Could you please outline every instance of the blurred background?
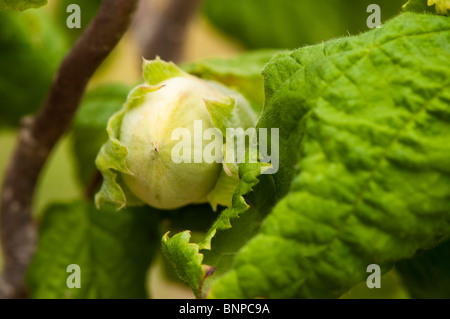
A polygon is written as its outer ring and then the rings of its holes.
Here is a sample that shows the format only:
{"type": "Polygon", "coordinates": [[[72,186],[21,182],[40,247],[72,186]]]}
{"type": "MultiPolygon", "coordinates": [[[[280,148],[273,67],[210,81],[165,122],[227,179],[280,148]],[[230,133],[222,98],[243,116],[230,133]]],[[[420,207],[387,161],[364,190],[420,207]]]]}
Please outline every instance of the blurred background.
{"type": "MultiPolygon", "coordinates": [[[[130,88],[142,81],[141,76],[142,57],[153,59],[156,55],[181,64],[211,57],[231,57],[250,50],[269,49],[293,49],[306,45],[318,43],[332,38],[358,34],[367,31],[367,6],[375,1],[331,0],[143,0],[131,28],[91,80],[84,103],[96,107],[96,95],[108,95],[112,103],[121,104],[130,88]]],[[[99,5],[99,0],[50,0],[46,7],[22,12],[0,11],[0,183],[13,147],[21,117],[34,113],[40,107],[51,83],[52,78],[62,59],[93,17],[99,5]],[[67,5],[77,3],[81,9],[81,29],[70,29],[66,27],[67,5]]],[[[77,142],[69,132],[60,142],[47,164],[40,179],[34,203],[36,219],[50,202],[80,198],[88,177],[79,176],[73,154],[77,147],[77,142]]],[[[180,283],[169,266],[159,256],[149,272],[149,288],[153,298],[194,298],[192,292],[180,283]]],[[[408,298],[394,269],[384,277],[382,289],[369,290],[363,285],[352,290],[343,298],[408,298]]],[[[375,2],[381,7],[382,21],[386,21],[399,13],[405,0],[379,0],[375,2]]]]}

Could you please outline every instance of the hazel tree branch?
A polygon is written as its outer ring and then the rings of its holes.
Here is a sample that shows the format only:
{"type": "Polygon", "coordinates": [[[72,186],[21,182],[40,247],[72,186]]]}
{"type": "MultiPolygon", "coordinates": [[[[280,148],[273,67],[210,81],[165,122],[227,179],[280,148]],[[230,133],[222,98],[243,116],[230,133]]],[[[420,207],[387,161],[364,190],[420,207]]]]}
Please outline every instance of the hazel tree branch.
{"type": "Polygon", "coordinates": [[[144,58],[149,59],[154,59],[156,55],[160,56],[163,60],[178,62],[181,56],[184,43],[186,38],[186,34],[189,24],[196,12],[201,0],[165,0],[165,5],[162,9],[155,0],[146,0],[141,2],[134,26],[134,30],[141,47],[144,58]]]}
{"type": "Polygon", "coordinates": [[[139,0],[103,0],[97,14],[91,23],[80,37],[63,61],[55,77],[47,98],[38,114],[33,118],[26,118],[23,122],[19,134],[17,144],[9,164],[4,181],[1,202],[0,228],[4,262],[4,269],[0,281],[0,298],[26,298],[26,291],[24,281],[25,272],[35,250],[37,237],[37,232],[32,216],[32,201],[37,179],[42,168],[55,144],[68,128],[75,114],[89,80],[100,65],[113,49],[128,29],[139,0]]]}

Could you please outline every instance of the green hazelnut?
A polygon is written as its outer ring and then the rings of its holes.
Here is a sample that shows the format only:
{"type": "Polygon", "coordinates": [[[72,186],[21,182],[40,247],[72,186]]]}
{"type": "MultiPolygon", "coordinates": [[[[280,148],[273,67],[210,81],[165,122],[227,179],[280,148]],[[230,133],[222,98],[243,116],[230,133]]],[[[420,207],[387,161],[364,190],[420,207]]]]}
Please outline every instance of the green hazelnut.
{"type": "MultiPolygon", "coordinates": [[[[98,207],[104,202],[112,202],[120,208],[128,205],[147,204],[158,209],[175,209],[189,204],[210,202],[214,209],[218,204],[229,206],[234,189],[239,179],[237,172],[226,168],[226,164],[219,161],[206,161],[199,155],[209,142],[203,139],[203,133],[212,129],[224,134],[224,128],[229,125],[246,129],[255,125],[256,115],[247,101],[238,93],[219,83],[201,79],[186,73],[173,64],[157,59],[153,61],[144,61],[144,77],[147,82],[132,90],[123,108],[112,116],[108,124],[109,139],[102,148],[97,158],[96,163],[104,178],[103,185],[96,197],[98,207]],[[202,140],[187,141],[188,149],[184,148],[182,153],[175,151],[182,137],[176,132],[184,132],[191,137],[201,134],[202,140]],[[186,153],[192,155],[193,161],[183,161],[186,157],[186,153]]],[[[218,158],[222,158],[223,154],[216,154],[218,158]]]]}

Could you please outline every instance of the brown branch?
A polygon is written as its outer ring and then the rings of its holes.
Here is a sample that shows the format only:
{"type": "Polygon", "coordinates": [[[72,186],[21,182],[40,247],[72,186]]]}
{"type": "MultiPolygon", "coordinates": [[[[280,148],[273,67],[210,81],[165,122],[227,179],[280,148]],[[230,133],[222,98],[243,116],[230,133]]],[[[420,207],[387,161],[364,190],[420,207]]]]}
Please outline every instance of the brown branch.
{"type": "Polygon", "coordinates": [[[142,1],[137,15],[134,30],[138,40],[142,48],[142,55],[147,59],[154,59],[156,55],[160,56],[164,60],[177,62],[180,58],[184,44],[189,23],[194,15],[201,0],[164,0],[165,8],[158,7],[158,1],[142,1]]]}
{"type": "Polygon", "coordinates": [[[51,150],[70,125],[89,80],[95,71],[117,44],[127,29],[137,6],[138,0],[103,0],[98,13],[63,61],[55,77],[47,98],[42,108],[35,118],[28,118],[23,121],[19,134],[18,141],[5,176],[2,199],[0,228],[4,259],[4,269],[0,282],[0,298],[22,298],[27,296],[24,281],[25,272],[35,250],[36,242],[36,228],[31,215],[33,194],[39,174],[51,150]]]}

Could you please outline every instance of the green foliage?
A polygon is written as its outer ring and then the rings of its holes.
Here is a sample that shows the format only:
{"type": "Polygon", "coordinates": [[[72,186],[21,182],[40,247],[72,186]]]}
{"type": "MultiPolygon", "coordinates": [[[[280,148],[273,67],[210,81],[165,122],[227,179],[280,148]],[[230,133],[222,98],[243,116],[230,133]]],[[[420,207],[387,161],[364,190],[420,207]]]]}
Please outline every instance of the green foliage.
{"type": "Polygon", "coordinates": [[[0,106],[0,125],[17,125],[21,117],[27,114],[35,112],[41,105],[50,85],[53,75],[67,48],[66,43],[58,28],[44,12],[32,10],[22,13],[11,11],[0,11],[0,95],[2,99],[0,106]]]}
{"type": "Polygon", "coordinates": [[[159,243],[157,227],[157,215],[148,208],[127,210],[119,213],[110,207],[105,207],[99,211],[91,204],[80,202],[76,202],[68,204],[55,204],[46,211],[40,228],[38,248],[29,268],[27,276],[27,282],[30,293],[33,298],[146,298],[145,283],[146,272],[159,243]],[[79,264],[81,271],[81,289],[71,289],[67,287],[66,280],[70,274],[66,270],[70,264],[79,264]]]}
{"type": "MultiPolygon", "coordinates": [[[[231,268],[210,285],[209,298],[294,298],[337,297],[367,277],[366,266],[373,263],[379,264],[385,274],[396,261],[412,257],[417,251],[431,246],[450,236],[450,170],[448,138],[450,134],[449,92],[450,70],[446,61],[450,53],[450,23],[449,18],[408,13],[400,16],[379,29],[354,37],[344,38],[278,55],[265,68],[266,105],[257,127],[280,127],[280,172],[274,176],[279,201],[250,240],[224,263],[231,268]]],[[[216,223],[230,226],[230,218],[220,219],[237,209],[240,214],[246,213],[240,196],[250,193],[254,184],[246,185],[243,177],[233,202],[233,208],[225,211],[216,223]]],[[[206,259],[191,259],[196,268],[206,265],[206,259]]],[[[212,257],[216,246],[203,243],[197,247],[211,250],[212,257]]],[[[216,232],[214,225],[205,240],[208,244],[216,232]]],[[[188,274],[189,264],[177,264],[188,274]]],[[[210,257],[208,266],[213,266],[217,259],[210,257]]],[[[239,241],[238,237],[228,237],[227,242],[239,241]]],[[[184,241],[185,248],[193,246],[184,241]]]]}
{"type": "MultiPolygon", "coordinates": [[[[232,266],[236,255],[244,245],[248,243],[259,231],[263,220],[270,212],[278,199],[276,195],[273,179],[271,175],[262,175],[258,177],[258,183],[251,170],[247,173],[244,173],[243,177],[245,182],[240,186],[240,192],[245,193],[244,197],[246,205],[242,202],[234,207],[223,212],[220,217],[213,225],[207,235],[205,240],[199,244],[203,249],[204,258],[203,263],[207,265],[212,265],[215,269],[214,273],[206,279],[204,284],[206,293],[214,282],[229,270],[232,266]],[[249,177],[257,183],[249,189],[244,190],[253,184],[249,177]]],[[[243,165],[242,170],[244,172],[248,171],[250,165],[243,165]]]]}
{"type": "MultiPolygon", "coordinates": [[[[384,272],[397,260],[412,257],[418,249],[429,247],[450,235],[449,197],[450,193],[449,147],[446,141],[450,133],[448,104],[450,72],[444,61],[450,52],[450,21],[443,17],[409,14],[404,14],[378,30],[357,37],[338,40],[293,52],[290,57],[297,65],[296,72],[285,78],[270,66],[265,73],[268,83],[273,77],[279,89],[267,96],[267,111],[262,117],[259,126],[281,125],[282,131],[303,136],[299,147],[280,145],[281,156],[297,154],[294,166],[286,169],[294,177],[288,195],[280,201],[263,224],[261,231],[236,257],[232,270],[217,281],[210,292],[210,297],[336,297],[366,278],[365,267],[372,263],[380,264],[384,272]]],[[[279,64],[280,60],[274,59],[271,64],[279,64]]]]}
{"type": "Polygon", "coordinates": [[[37,8],[46,5],[48,1],[46,0],[0,0],[0,10],[17,10],[22,11],[31,8],[37,8]]]}
{"type": "Polygon", "coordinates": [[[193,290],[197,298],[200,297],[201,291],[201,284],[207,273],[210,268],[206,265],[202,265],[203,255],[199,253],[199,249],[198,245],[189,243],[192,234],[188,231],[184,231],[170,238],[168,233],[165,234],[162,239],[162,252],[173,264],[179,277],[189,285],[193,290]],[[184,265],[181,267],[177,266],[179,265],[184,265]]]}
{"type": "MultiPolygon", "coordinates": [[[[103,85],[88,92],[73,123],[71,138],[80,181],[84,189],[91,187],[98,173],[94,163],[99,150],[101,154],[97,162],[103,171],[104,183],[98,203],[109,197],[121,206],[143,203],[125,185],[119,172],[127,173],[127,148],[120,143],[123,112],[137,107],[149,93],[161,89],[160,83],[174,77],[196,77],[220,83],[242,94],[261,115],[256,128],[280,128],[280,168],[276,175],[260,174],[268,165],[260,163],[229,166],[235,177],[232,183],[219,182],[207,196],[211,205],[190,205],[177,210],[165,211],[145,207],[124,209],[118,213],[110,204],[96,209],[93,204],[82,201],[52,205],[43,213],[37,252],[29,268],[26,281],[33,298],[146,298],[145,283],[146,273],[159,245],[180,278],[201,298],[335,298],[353,290],[371,297],[365,284],[367,266],[375,262],[390,279],[390,296],[406,296],[394,288],[399,275],[413,298],[449,298],[450,178],[450,65],[450,19],[445,17],[447,1],[410,0],[403,10],[417,13],[404,13],[375,30],[352,37],[344,37],[291,51],[259,50],[229,59],[208,59],[187,64],[182,68],[157,60],[144,63],[145,84],[134,89],[122,84],[103,85]],[[81,289],[69,289],[66,284],[70,263],[81,266],[81,289]],[[219,198],[234,191],[231,207],[224,209],[219,198]]],[[[319,1],[281,0],[206,0],[203,9],[212,23],[250,48],[293,48],[367,30],[367,7],[372,1],[340,1],[323,4],[319,1]]],[[[34,112],[41,104],[56,68],[67,48],[66,40],[73,43],[92,18],[101,1],[81,0],[76,2],[82,8],[82,29],[65,29],[65,37],[43,11],[0,12],[0,107],[0,124],[15,125],[21,116],[34,112]]],[[[235,111],[236,100],[229,98],[205,101],[208,119],[222,131],[250,118],[235,111]]],[[[380,1],[383,22],[397,14],[405,0],[380,1]]],[[[0,9],[22,9],[45,1],[0,1],[0,9]]],[[[67,5],[75,2],[62,0],[55,7],[57,23],[65,27],[67,5]]],[[[221,166],[220,180],[227,175],[221,166]]],[[[183,171],[196,172],[191,166],[183,171]]]]}
{"type": "Polygon", "coordinates": [[[239,92],[243,95],[251,102],[254,109],[260,114],[264,100],[264,96],[263,79],[261,75],[261,70],[278,51],[274,50],[256,50],[233,57],[225,59],[217,58],[210,58],[184,65],[183,69],[189,73],[202,78],[219,82],[239,92]]]}
{"type": "Polygon", "coordinates": [[[450,0],[429,0],[428,3],[429,6],[434,6],[435,8],[436,13],[442,15],[450,15],[450,0]]]}
{"type": "Polygon", "coordinates": [[[207,204],[203,204],[201,205],[189,205],[178,210],[160,211],[161,225],[161,230],[164,234],[168,231],[180,232],[186,229],[190,230],[194,233],[202,233],[206,232],[217,217],[217,212],[213,212],[211,205],[207,204]]]}
{"type": "Polygon", "coordinates": [[[96,172],[95,161],[98,151],[108,138],[106,130],[107,124],[110,117],[121,108],[126,99],[131,87],[121,84],[107,84],[98,87],[88,92],[83,99],[79,110],[74,121],[73,130],[73,146],[78,172],[78,176],[83,186],[87,187],[95,177],[96,172]]]}
{"type": "MultiPolygon", "coordinates": [[[[312,44],[348,34],[356,34],[367,30],[366,20],[370,13],[366,13],[368,5],[375,3],[370,0],[343,0],[337,1],[319,0],[206,0],[204,6],[204,13],[214,25],[227,34],[237,39],[250,48],[289,48],[294,49],[306,44],[312,44]]],[[[376,2],[381,8],[382,19],[385,20],[397,14],[405,0],[380,0],[376,2]]]]}
{"type": "Polygon", "coordinates": [[[262,177],[265,181],[261,185],[256,177],[260,174],[261,164],[247,164],[240,167],[240,180],[233,199],[233,207],[223,211],[209,229],[203,241],[198,244],[190,243],[190,231],[185,231],[170,237],[167,233],[162,240],[163,254],[175,267],[180,278],[192,288],[196,296],[203,297],[208,285],[229,268],[236,253],[252,236],[256,234],[262,220],[269,212],[275,201],[273,182],[270,176],[262,177]],[[252,191],[255,187],[254,197],[246,199],[253,206],[249,206],[243,196],[252,191]],[[212,239],[214,244],[214,250],[210,250],[212,239]],[[233,228],[230,227],[233,219],[233,228]],[[219,230],[218,236],[215,235],[219,230]],[[219,231],[229,230],[225,232],[219,231]]]}
{"type": "Polygon", "coordinates": [[[99,7],[101,0],[57,0],[56,4],[55,15],[55,20],[59,25],[64,26],[63,30],[67,38],[70,43],[74,43],[76,40],[86,28],[89,24],[92,19],[95,15],[99,7]],[[80,20],[81,24],[81,28],[73,28],[71,29],[66,27],[67,19],[71,13],[67,13],[67,9],[70,4],[75,4],[79,5],[81,11],[80,20]]]}
{"type": "Polygon", "coordinates": [[[434,12],[432,8],[427,5],[427,0],[409,0],[408,2],[403,5],[403,10],[406,12],[429,13],[430,13],[434,12]]]}
{"type": "MultiPolygon", "coordinates": [[[[237,172],[233,173],[228,164],[215,161],[208,162],[204,161],[193,163],[180,158],[179,162],[174,161],[172,149],[178,145],[172,135],[178,128],[185,128],[190,136],[194,135],[195,121],[201,121],[203,132],[210,128],[222,129],[219,124],[224,123],[229,127],[246,129],[255,125],[257,120],[257,115],[244,97],[219,83],[200,79],[187,73],[171,62],[165,62],[158,57],[151,61],[143,60],[143,76],[146,82],[134,88],[130,93],[124,106],[110,118],[107,128],[109,138],[101,148],[96,159],[96,165],[103,177],[103,183],[95,198],[98,207],[107,202],[115,204],[119,209],[129,205],[140,205],[147,204],[160,209],[176,209],[190,204],[210,202],[214,209],[219,205],[230,206],[234,188],[238,181],[237,172]]],[[[221,140],[220,151],[225,150],[228,145],[221,140]]],[[[189,139],[189,154],[195,153],[189,139]]],[[[224,135],[217,137],[224,140],[224,135]]],[[[183,153],[188,151],[183,147],[183,153]]]]}

